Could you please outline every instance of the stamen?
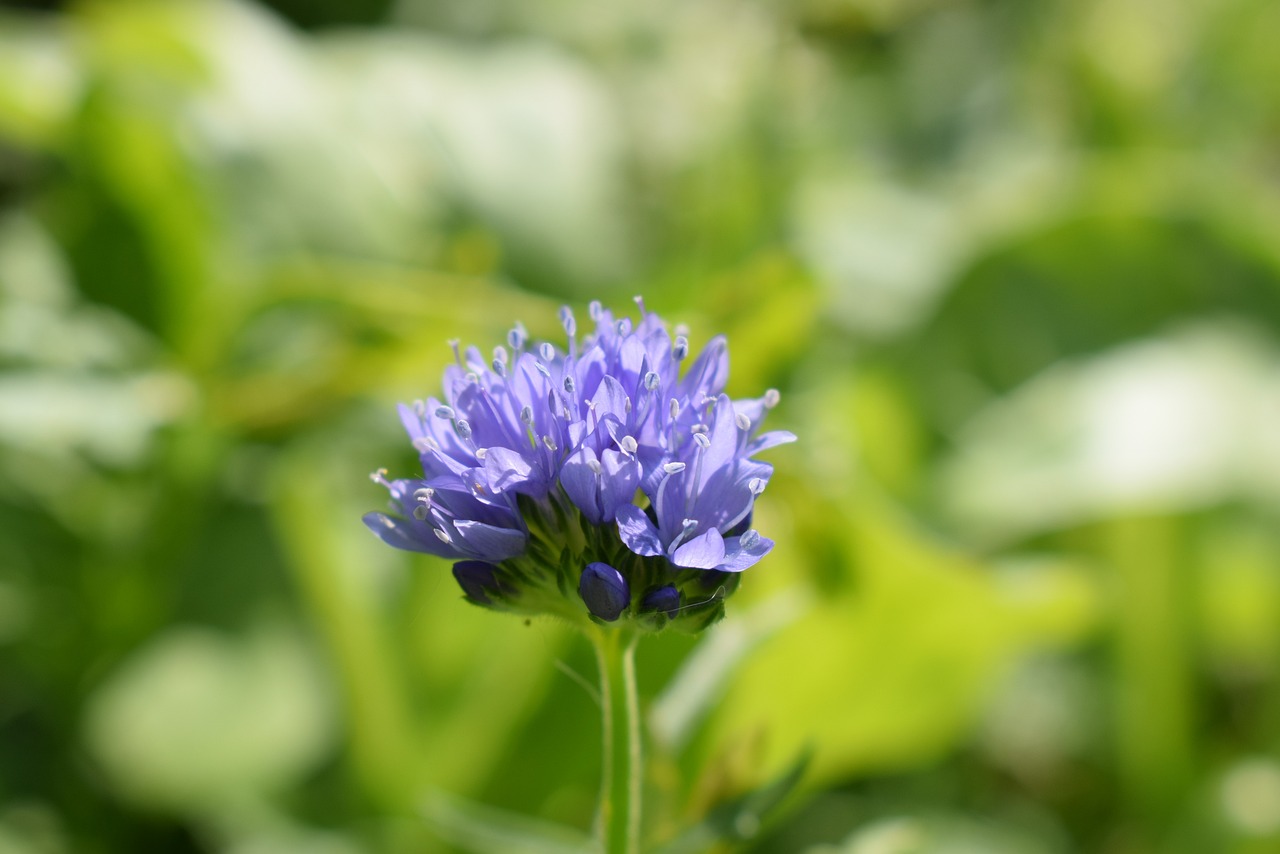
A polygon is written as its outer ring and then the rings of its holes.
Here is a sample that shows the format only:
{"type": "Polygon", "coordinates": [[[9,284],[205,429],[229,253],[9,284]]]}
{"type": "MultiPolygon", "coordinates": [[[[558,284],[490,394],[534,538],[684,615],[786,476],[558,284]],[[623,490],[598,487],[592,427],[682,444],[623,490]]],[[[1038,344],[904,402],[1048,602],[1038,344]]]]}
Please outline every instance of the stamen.
{"type": "Polygon", "coordinates": [[[532,426],[533,422],[533,412],[531,407],[525,404],[520,411],[520,420],[528,426],[532,426]]]}
{"type": "Polygon", "coordinates": [[[566,375],[563,380],[563,387],[567,393],[572,394],[575,392],[575,383],[573,377],[569,375],[566,375]]]}
{"type": "Polygon", "coordinates": [[[439,418],[447,420],[453,420],[456,416],[455,411],[450,407],[446,405],[440,405],[435,410],[435,415],[439,418]]]}
{"type": "Polygon", "coordinates": [[[646,390],[653,391],[657,389],[660,383],[660,376],[655,372],[651,371],[646,373],[644,380],[644,386],[646,390]]]}
{"type": "Polygon", "coordinates": [[[751,419],[744,413],[740,412],[735,414],[735,420],[737,425],[740,430],[747,431],[751,429],[751,419]]]}
{"type": "Polygon", "coordinates": [[[478,448],[475,450],[475,454],[478,460],[483,462],[487,456],[487,448],[478,448]]]}
{"type": "Polygon", "coordinates": [[[463,367],[463,362],[460,351],[460,339],[454,338],[447,341],[454,355],[455,360],[459,367],[463,367]]]}
{"type": "Polygon", "coordinates": [[[603,309],[601,302],[597,300],[594,300],[588,303],[588,313],[590,318],[594,321],[598,321],[603,309]]]}
{"type": "Polygon", "coordinates": [[[479,385],[479,372],[474,370],[466,372],[465,378],[468,383],[472,385],[479,385]]]}
{"type": "Polygon", "coordinates": [[[567,336],[571,338],[576,334],[576,322],[573,314],[571,310],[567,305],[560,308],[560,320],[567,336]]]}
{"type": "Polygon", "coordinates": [[[670,462],[663,465],[663,471],[668,474],[673,474],[681,472],[685,470],[687,466],[685,462],[670,462]]]}
{"type": "Polygon", "coordinates": [[[527,339],[525,331],[522,325],[518,324],[508,332],[507,340],[510,347],[514,350],[518,352],[522,350],[527,339]]]}
{"type": "Polygon", "coordinates": [[[433,530],[438,539],[440,539],[444,544],[452,545],[452,540],[448,533],[441,529],[437,528],[433,530]]]}
{"type": "Polygon", "coordinates": [[[634,454],[638,447],[637,441],[633,436],[625,435],[619,443],[620,446],[623,451],[628,454],[634,454]]]}
{"type": "Polygon", "coordinates": [[[554,452],[558,449],[558,444],[552,436],[548,435],[544,435],[542,438],[542,442],[547,449],[554,452]]]}
{"type": "Polygon", "coordinates": [[[766,486],[766,481],[760,478],[753,478],[748,481],[748,488],[751,493],[756,496],[761,495],[766,486]]]}
{"type": "Polygon", "coordinates": [[[472,435],[472,431],[468,421],[464,419],[460,419],[455,422],[454,427],[456,432],[463,441],[469,441],[472,435]]]}
{"type": "Polygon", "coordinates": [[[681,408],[680,402],[673,397],[670,401],[669,408],[670,417],[673,421],[678,418],[681,408]]]}
{"type": "Polygon", "coordinates": [[[505,378],[507,373],[506,368],[506,363],[496,358],[493,361],[491,366],[494,373],[501,378],[505,378]]]}
{"type": "Polygon", "coordinates": [[[763,403],[765,407],[771,409],[777,406],[780,401],[780,392],[776,389],[771,388],[766,391],[763,396],[763,403]]]}
{"type": "Polygon", "coordinates": [[[426,414],[425,403],[419,399],[414,401],[413,400],[412,408],[420,419],[425,418],[426,414]]]}
{"type": "Polygon", "coordinates": [[[643,298],[641,295],[637,295],[632,299],[638,307],[642,317],[645,315],[646,311],[643,298]]]}
{"type": "Polygon", "coordinates": [[[418,521],[425,521],[429,514],[429,510],[427,506],[423,505],[416,505],[412,511],[412,516],[418,521]]]}
{"type": "Polygon", "coordinates": [[[550,343],[544,342],[539,346],[539,351],[543,359],[548,362],[554,361],[555,355],[555,349],[550,343]]]}
{"type": "Polygon", "coordinates": [[[693,433],[694,441],[699,447],[704,450],[709,448],[711,444],[709,437],[706,433],[693,433]]]}
{"type": "Polygon", "coordinates": [[[687,357],[689,346],[687,338],[683,335],[679,335],[675,339],[672,352],[673,357],[677,362],[682,361],[687,357]]]}
{"type": "Polygon", "coordinates": [[[535,361],[534,364],[537,371],[545,377],[549,379],[551,376],[549,369],[540,361],[535,361]]]}
{"type": "Polygon", "coordinates": [[[616,322],[616,330],[619,335],[624,336],[628,335],[631,330],[631,322],[629,318],[624,318],[616,322]]]}
{"type": "Polygon", "coordinates": [[[668,547],[668,553],[673,553],[683,541],[691,535],[697,528],[697,521],[693,519],[687,518],[682,521],[682,531],[672,542],[668,547]]]}
{"type": "Polygon", "coordinates": [[[754,529],[750,529],[740,536],[739,545],[741,549],[751,549],[759,543],[760,537],[759,533],[754,529]]]}
{"type": "Polygon", "coordinates": [[[592,459],[587,461],[587,466],[594,474],[599,475],[602,473],[602,469],[601,464],[596,460],[592,459]]]}
{"type": "Polygon", "coordinates": [[[690,429],[692,434],[703,434],[707,433],[709,429],[707,424],[699,423],[692,426],[690,429]]]}
{"type": "Polygon", "coordinates": [[[427,487],[416,489],[412,496],[419,502],[425,504],[429,504],[434,494],[434,489],[427,487]]]}
{"type": "Polygon", "coordinates": [[[369,475],[370,479],[374,482],[386,486],[390,486],[386,479],[388,472],[387,468],[379,468],[369,475]]]}
{"type": "Polygon", "coordinates": [[[494,347],[493,356],[494,361],[500,362],[505,366],[508,362],[509,357],[506,349],[500,346],[494,347]]]}

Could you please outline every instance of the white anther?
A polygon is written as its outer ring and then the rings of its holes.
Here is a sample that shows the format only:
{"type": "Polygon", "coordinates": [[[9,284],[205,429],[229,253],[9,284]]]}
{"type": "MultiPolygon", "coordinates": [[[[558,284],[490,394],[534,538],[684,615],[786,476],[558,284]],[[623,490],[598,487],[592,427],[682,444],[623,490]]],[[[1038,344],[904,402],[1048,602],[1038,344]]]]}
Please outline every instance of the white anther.
{"type": "Polygon", "coordinates": [[[760,495],[764,490],[766,485],[766,481],[760,478],[753,478],[748,481],[748,489],[754,495],[760,495]]]}
{"type": "Polygon", "coordinates": [[[763,396],[763,403],[765,407],[771,409],[777,406],[780,401],[780,392],[776,389],[771,388],[766,391],[763,396]]]}
{"type": "Polygon", "coordinates": [[[668,474],[673,474],[681,472],[685,470],[687,466],[684,462],[670,462],[663,465],[663,471],[668,474]]]}
{"type": "Polygon", "coordinates": [[[439,540],[446,544],[452,544],[450,536],[443,529],[433,529],[434,533],[439,540]]]}
{"type": "Polygon", "coordinates": [[[760,537],[759,533],[754,529],[749,529],[740,537],[739,544],[740,548],[745,549],[751,549],[759,543],[760,537]]]}
{"type": "Polygon", "coordinates": [[[711,442],[708,436],[704,433],[695,433],[694,436],[695,443],[702,449],[710,448],[711,442]]]}
{"type": "Polygon", "coordinates": [[[566,392],[570,394],[574,393],[576,386],[573,377],[566,375],[563,380],[563,386],[566,392]]]}
{"type": "Polygon", "coordinates": [[[455,411],[450,407],[446,405],[440,405],[435,410],[435,415],[440,418],[448,420],[452,420],[455,416],[455,411]]]}
{"type": "Polygon", "coordinates": [[[506,363],[498,359],[494,359],[491,366],[494,373],[501,378],[505,378],[507,372],[506,363]]]}
{"type": "Polygon", "coordinates": [[[656,390],[660,383],[660,376],[655,372],[651,371],[646,373],[644,380],[644,385],[647,390],[652,391],[656,390]]]}
{"type": "Polygon", "coordinates": [[[598,300],[594,300],[588,303],[588,312],[590,319],[597,322],[603,310],[602,304],[598,300]]]}
{"type": "Polygon", "coordinates": [[[687,338],[683,335],[678,335],[675,339],[672,352],[673,358],[677,361],[681,361],[687,357],[689,346],[687,338]]]}
{"type": "Polygon", "coordinates": [[[530,406],[526,405],[522,407],[520,414],[520,418],[523,423],[527,425],[532,425],[533,419],[533,412],[530,406]]]}
{"type": "Polygon", "coordinates": [[[472,432],[469,422],[464,419],[460,419],[455,422],[455,430],[461,439],[462,438],[465,442],[471,438],[472,432]]]}
{"type": "Polygon", "coordinates": [[[534,361],[535,369],[545,377],[550,378],[551,375],[549,370],[543,363],[539,361],[534,361]]]}
{"type": "Polygon", "coordinates": [[[554,438],[549,435],[544,435],[542,438],[542,442],[547,449],[551,451],[554,451],[558,449],[558,445],[554,438]]]}
{"type": "Polygon", "coordinates": [[[428,518],[429,510],[426,505],[417,505],[412,509],[412,514],[415,519],[419,521],[424,521],[428,518]]]}
{"type": "Polygon", "coordinates": [[[477,448],[475,452],[476,457],[480,461],[484,461],[487,456],[487,448],[477,448]]]}
{"type": "Polygon", "coordinates": [[[588,468],[594,473],[598,475],[602,473],[602,468],[600,463],[596,459],[591,459],[587,461],[588,468]]]}
{"type": "Polygon", "coordinates": [[[425,486],[414,491],[413,496],[418,502],[429,503],[434,495],[434,489],[425,486]]]}
{"type": "Polygon", "coordinates": [[[735,414],[735,420],[737,425],[740,430],[746,431],[751,429],[751,419],[744,413],[740,412],[735,414]]]}
{"type": "Polygon", "coordinates": [[[622,450],[628,454],[634,454],[638,447],[637,440],[632,436],[626,435],[620,440],[619,444],[622,450]]]}
{"type": "Polygon", "coordinates": [[[560,317],[561,323],[567,335],[571,338],[576,334],[576,322],[573,314],[571,310],[568,306],[563,306],[560,310],[560,317]]]}
{"type": "Polygon", "coordinates": [[[677,418],[680,412],[681,406],[678,400],[674,398],[671,398],[669,406],[669,410],[670,418],[673,420],[677,418]]]}
{"type": "Polygon", "coordinates": [[[388,472],[387,468],[380,468],[368,475],[373,482],[384,484],[386,483],[386,476],[388,472]]]}
{"type": "Polygon", "coordinates": [[[705,434],[710,430],[707,424],[699,423],[692,426],[690,429],[692,434],[705,434]]]}

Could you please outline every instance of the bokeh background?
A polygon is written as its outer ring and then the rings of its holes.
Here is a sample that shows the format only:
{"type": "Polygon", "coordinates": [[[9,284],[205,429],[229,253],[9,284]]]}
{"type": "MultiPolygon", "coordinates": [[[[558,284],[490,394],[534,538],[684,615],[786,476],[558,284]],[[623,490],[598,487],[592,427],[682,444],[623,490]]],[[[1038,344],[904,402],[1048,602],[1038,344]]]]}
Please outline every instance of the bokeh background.
{"type": "Polygon", "coordinates": [[[598,777],[598,712],[575,677],[595,678],[588,648],[561,625],[496,616],[464,604],[443,562],[387,550],[358,521],[386,499],[366,473],[414,466],[392,405],[435,390],[453,337],[491,347],[518,318],[537,335],[559,335],[555,309],[596,299],[625,312],[634,293],[700,342],[729,334],[735,396],[782,390],[774,422],[802,439],[770,454],[778,472],[757,513],[778,549],[747,576],[725,622],[702,638],[656,638],[641,646],[640,683],[650,722],[649,834],[671,854],[709,850],[830,854],[1280,851],[1280,54],[1275,0],[669,0],[624,4],[535,0],[107,0],[9,3],[0,11],[0,850],[6,854],[82,852],[549,852],[573,847],[590,823],[598,777]]]}

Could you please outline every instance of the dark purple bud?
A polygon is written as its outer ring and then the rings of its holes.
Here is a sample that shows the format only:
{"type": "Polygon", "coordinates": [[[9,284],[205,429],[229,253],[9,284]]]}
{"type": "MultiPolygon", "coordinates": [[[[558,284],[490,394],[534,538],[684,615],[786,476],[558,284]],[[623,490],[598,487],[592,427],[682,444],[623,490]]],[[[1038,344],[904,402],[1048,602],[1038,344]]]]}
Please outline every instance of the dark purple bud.
{"type": "Polygon", "coordinates": [[[493,604],[489,594],[497,594],[501,589],[494,571],[495,567],[491,564],[483,561],[468,560],[455,563],[453,567],[453,573],[468,600],[475,604],[485,606],[493,604]]]}
{"type": "Polygon", "coordinates": [[[609,622],[615,621],[627,607],[630,601],[630,591],[628,582],[617,570],[607,564],[596,562],[587,565],[583,571],[579,587],[579,593],[592,615],[609,622]]]}
{"type": "Polygon", "coordinates": [[[675,619],[680,605],[680,593],[674,586],[668,585],[653,589],[646,593],[641,602],[641,612],[663,612],[670,618],[675,619]]]}

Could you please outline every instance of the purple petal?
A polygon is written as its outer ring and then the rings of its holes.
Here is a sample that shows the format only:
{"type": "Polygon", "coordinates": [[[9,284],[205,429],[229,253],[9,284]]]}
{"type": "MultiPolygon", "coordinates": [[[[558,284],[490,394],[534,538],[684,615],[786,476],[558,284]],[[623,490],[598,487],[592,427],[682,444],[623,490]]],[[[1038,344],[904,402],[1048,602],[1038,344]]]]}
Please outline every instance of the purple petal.
{"type": "Polygon", "coordinates": [[[484,463],[484,472],[489,490],[495,494],[511,490],[539,497],[546,492],[545,484],[539,483],[538,473],[527,459],[518,452],[502,447],[491,447],[486,451],[484,463]]]}
{"type": "Polygon", "coordinates": [[[398,519],[379,512],[370,512],[361,517],[364,524],[385,543],[396,548],[447,558],[458,558],[463,556],[454,548],[440,541],[432,532],[430,527],[424,524],[416,524],[404,519],[398,519]]]}
{"type": "Polygon", "coordinates": [[[783,429],[762,434],[753,440],[746,448],[746,456],[752,456],[761,451],[780,445],[797,441],[796,435],[783,429]]]}
{"type": "Polygon", "coordinates": [[[741,537],[730,537],[725,540],[726,554],[722,562],[715,569],[731,572],[740,572],[753,565],[772,550],[775,541],[758,535],[747,549],[740,546],[741,537]]]}
{"type": "Polygon", "coordinates": [[[600,504],[599,477],[591,467],[591,463],[599,464],[595,452],[589,447],[584,446],[576,453],[569,457],[561,468],[560,481],[571,501],[593,524],[600,524],[605,520],[600,504]]]}
{"type": "Polygon", "coordinates": [[[664,554],[658,531],[643,511],[631,504],[625,504],[617,508],[616,514],[619,536],[630,551],[641,556],[656,556],[664,554]]]}
{"type": "Polygon", "coordinates": [[[603,477],[601,479],[600,504],[604,521],[613,521],[619,506],[631,503],[641,479],[641,466],[637,460],[611,448],[602,454],[603,477]]]}
{"type": "Polygon", "coordinates": [[[527,535],[522,531],[516,529],[499,527],[469,520],[458,520],[453,523],[462,541],[461,546],[471,553],[474,558],[491,562],[499,562],[522,554],[526,548],[527,535]]]}
{"type": "Polygon", "coordinates": [[[672,562],[678,566],[691,568],[710,569],[716,568],[725,558],[725,541],[717,529],[713,528],[706,532],[680,545],[671,557],[672,562]]]}
{"type": "Polygon", "coordinates": [[[728,378],[729,366],[727,342],[724,336],[717,336],[709,342],[690,368],[681,385],[681,390],[696,406],[703,396],[718,395],[724,388],[728,378]]]}

